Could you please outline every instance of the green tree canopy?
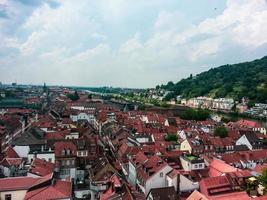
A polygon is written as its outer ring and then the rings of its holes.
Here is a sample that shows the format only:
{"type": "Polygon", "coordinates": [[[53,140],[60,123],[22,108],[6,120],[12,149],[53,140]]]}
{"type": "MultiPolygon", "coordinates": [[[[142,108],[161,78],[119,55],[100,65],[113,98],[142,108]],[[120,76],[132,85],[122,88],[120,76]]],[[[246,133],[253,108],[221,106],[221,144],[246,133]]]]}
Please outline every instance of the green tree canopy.
{"type": "Polygon", "coordinates": [[[76,91],[72,94],[68,94],[67,97],[73,101],[76,101],[80,98],[77,91],[76,91]]]}
{"type": "Polygon", "coordinates": [[[220,138],[224,138],[228,136],[228,131],[224,126],[220,126],[215,129],[214,134],[215,136],[219,136],[220,138]]]}
{"type": "Polygon", "coordinates": [[[168,134],[165,138],[166,141],[172,141],[176,142],[178,138],[176,134],[168,134]]]}

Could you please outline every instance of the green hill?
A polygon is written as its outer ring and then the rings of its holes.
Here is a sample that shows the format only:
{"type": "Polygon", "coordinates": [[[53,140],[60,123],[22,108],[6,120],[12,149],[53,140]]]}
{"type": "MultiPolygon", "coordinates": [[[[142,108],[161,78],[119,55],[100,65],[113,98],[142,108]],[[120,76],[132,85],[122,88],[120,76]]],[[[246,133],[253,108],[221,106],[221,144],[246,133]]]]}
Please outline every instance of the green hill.
{"type": "Polygon", "coordinates": [[[213,68],[205,72],[203,72],[195,76],[191,76],[176,83],[170,82],[165,85],[157,86],[157,88],[165,89],[173,92],[166,97],[168,98],[172,98],[178,95],[182,95],[183,97],[188,98],[200,96],[209,96],[214,98],[225,97],[231,97],[239,101],[242,97],[246,97],[257,102],[266,102],[267,98],[267,56],[263,57],[263,58],[249,62],[239,63],[240,64],[227,65],[221,66],[217,68],[213,68]]]}

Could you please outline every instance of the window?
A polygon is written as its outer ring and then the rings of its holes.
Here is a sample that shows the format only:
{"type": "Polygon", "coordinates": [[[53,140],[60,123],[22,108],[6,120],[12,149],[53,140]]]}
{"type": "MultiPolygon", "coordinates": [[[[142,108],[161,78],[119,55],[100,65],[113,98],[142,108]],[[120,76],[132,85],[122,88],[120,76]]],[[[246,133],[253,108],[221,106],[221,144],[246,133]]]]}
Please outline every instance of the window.
{"type": "Polygon", "coordinates": [[[61,155],[65,155],[65,150],[63,149],[61,153],[61,155]]]}
{"type": "Polygon", "coordinates": [[[66,162],[67,167],[68,166],[70,165],[70,161],[68,159],[66,162]]]}
{"type": "Polygon", "coordinates": [[[11,199],[11,194],[6,194],[5,196],[5,200],[11,200],[12,198],[11,199]]]}
{"type": "Polygon", "coordinates": [[[160,175],[160,177],[163,177],[163,172],[161,172],[160,175]]]}
{"type": "Polygon", "coordinates": [[[67,155],[70,155],[70,149],[67,149],[67,155]]]}

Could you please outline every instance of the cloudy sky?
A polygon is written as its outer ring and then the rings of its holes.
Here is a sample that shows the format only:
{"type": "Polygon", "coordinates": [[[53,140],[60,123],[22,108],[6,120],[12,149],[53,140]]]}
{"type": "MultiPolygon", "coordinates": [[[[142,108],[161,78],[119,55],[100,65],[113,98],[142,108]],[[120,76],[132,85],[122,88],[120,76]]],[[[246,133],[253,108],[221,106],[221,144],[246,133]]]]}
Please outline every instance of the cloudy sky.
{"type": "Polygon", "coordinates": [[[19,83],[40,84],[45,82],[50,85],[110,86],[133,87],[151,87],[170,81],[176,82],[182,78],[189,76],[223,64],[249,61],[267,55],[267,0],[261,0],[125,0],[0,0],[0,81],[5,84],[15,81],[19,83]]]}

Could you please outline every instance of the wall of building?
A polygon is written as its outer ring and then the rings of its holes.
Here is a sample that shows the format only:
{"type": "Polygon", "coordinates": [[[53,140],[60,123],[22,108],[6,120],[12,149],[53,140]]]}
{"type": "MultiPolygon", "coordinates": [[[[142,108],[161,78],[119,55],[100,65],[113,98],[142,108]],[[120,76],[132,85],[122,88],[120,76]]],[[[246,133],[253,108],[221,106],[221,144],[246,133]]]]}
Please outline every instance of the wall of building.
{"type": "Polygon", "coordinates": [[[150,190],[150,189],[155,188],[165,187],[167,186],[166,181],[166,174],[170,172],[172,169],[171,167],[167,165],[168,166],[166,166],[159,171],[150,178],[147,181],[145,187],[146,185],[145,190],[145,194],[147,195],[150,190]],[[163,173],[163,174],[161,178],[160,174],[163,173]]]}
{"type": "MultiPolygon", "coordinates": [[[[36,156],[37,158],[46,160],[48,162],[51,160],[52,163],[55,163],[55,156],[54,152],[50,152],[52,153],[44,153],[36,154],[36,156]]],[[[28,162],[30,163],[33,158],[34,158],[34,154],[28,154],[28,162]]]]}
{"type": "Polygon", "coordinates": [[[11,199],[14,200],[20,200],[24,199],[24,198],[26,194],[27,190],[20,190],[16,191],[12,191],[0,192],[0,199],[2,200],[2,199],[4,200],[5,199],[5,195],[7,194],[11,194],[11,199]]]}
{"type": "Polygon", "coordinates": [[[21,158],[27,158],[30,150],[29,146],[14,146],[14,148],[13,148],[16,152],[21,158]]]}

